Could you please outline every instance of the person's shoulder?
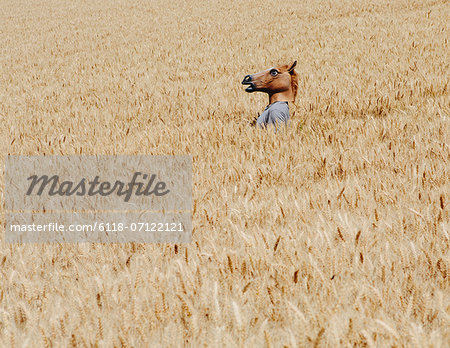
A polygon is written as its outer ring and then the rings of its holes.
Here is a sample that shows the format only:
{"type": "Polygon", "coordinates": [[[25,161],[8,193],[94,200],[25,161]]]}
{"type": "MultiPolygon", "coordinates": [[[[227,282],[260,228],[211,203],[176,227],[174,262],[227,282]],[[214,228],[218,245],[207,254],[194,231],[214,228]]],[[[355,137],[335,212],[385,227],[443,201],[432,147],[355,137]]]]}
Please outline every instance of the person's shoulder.
{"type": "Polygon", "coordinates": [[[270,111],[272,112],[279,113],[288,113],[289,111],[289,107],[287,102],[276,102],[270,107],[270,111]]]}

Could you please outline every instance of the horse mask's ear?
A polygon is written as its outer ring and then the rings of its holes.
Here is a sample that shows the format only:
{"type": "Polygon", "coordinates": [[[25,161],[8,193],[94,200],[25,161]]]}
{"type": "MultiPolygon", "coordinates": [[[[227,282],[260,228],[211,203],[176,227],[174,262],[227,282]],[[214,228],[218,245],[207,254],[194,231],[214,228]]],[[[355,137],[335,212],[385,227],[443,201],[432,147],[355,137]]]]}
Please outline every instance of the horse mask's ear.
{"type": "Polygon", "coordinates": [[[288,70],[289,73],[292,74],[297,64],[297,61],[294,61],[294,62],[288,70]]]}

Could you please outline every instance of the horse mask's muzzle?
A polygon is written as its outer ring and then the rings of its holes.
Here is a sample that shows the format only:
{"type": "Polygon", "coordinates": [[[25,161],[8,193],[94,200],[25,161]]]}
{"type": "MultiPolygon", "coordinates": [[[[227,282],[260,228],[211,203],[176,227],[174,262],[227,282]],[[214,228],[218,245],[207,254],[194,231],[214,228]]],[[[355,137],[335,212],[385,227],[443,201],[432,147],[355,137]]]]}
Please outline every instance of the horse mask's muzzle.
{"type": "Polygon", "coordinates": [[[247,92],[253,92],[257,89],[256,88],[253,82],[252,83],[253,79],[252,75],[246,75],[242,82],[243,85],[250,85],[244,90],[247,92]]]}

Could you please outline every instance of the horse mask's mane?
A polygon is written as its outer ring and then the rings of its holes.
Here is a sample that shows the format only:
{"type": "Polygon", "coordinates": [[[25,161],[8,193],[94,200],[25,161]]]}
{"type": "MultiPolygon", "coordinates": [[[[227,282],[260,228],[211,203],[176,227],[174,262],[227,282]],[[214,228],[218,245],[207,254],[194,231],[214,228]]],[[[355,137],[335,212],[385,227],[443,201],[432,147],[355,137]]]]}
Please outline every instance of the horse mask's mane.
{"type": "Polygon", "coordinates": [[[291,86],[293,97],[292,103],[293,102],[295,105],[295,102],[298,90],[298,75],[295,69],[296,61],[294,64],[294,68],[289,72],[289,67],[290,69],[292,65],[289,65],[287,64],[279,66],[279,70],[282,72],[288,72],[290,73],[291,77],[291,86]]]}

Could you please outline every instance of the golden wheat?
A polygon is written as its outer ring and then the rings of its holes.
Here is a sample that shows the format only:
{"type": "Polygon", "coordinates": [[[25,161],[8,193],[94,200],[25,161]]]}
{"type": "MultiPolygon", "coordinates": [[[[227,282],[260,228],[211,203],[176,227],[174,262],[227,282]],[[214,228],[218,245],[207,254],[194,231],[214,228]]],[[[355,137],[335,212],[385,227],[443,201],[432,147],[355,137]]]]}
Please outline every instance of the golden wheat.
{"type": "Polygon", "coordinates": [[[2,164],[6,154],[192,154],[194,170],[193,243],[186,245],[13,245],[0,243],[0,346],[256,346],[447,346],[450,340],[448,179],[449,175],[449,29],[450,7],[447,1],[378,0],[374,1],[173,1],[1,1],[0,22],[1,71],[0,107],[2,164]],[[268,102],[263,94],[246,95],[240,83],[245,74],[298,59],[299,96],[290,128],[278,134],[250,128],[249,123],[268,102]]]}

